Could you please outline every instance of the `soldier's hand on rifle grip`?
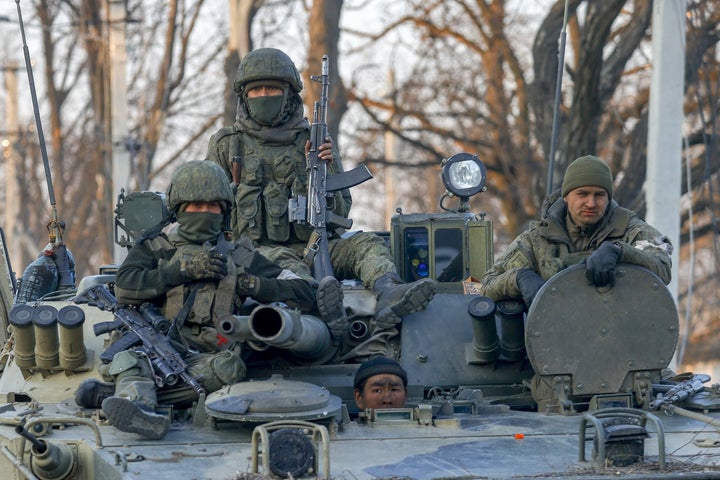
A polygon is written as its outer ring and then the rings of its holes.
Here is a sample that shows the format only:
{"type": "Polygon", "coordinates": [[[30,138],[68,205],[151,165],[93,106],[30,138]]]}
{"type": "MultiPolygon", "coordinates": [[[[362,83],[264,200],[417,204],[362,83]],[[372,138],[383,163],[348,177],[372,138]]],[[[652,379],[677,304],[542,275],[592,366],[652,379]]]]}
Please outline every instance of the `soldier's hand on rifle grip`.
{"type": "MultiPolygon", "coordinates": [[[[331,137],[325,137],[326,142],[321,145],[318,150],[318,158],[323,161],[328,162],[333,162],[333,152],[332,154],[333,143],[331,137]]],[[[307,158],[311,144],[309,139],[305,146],[305,154],[307,158]]]]}

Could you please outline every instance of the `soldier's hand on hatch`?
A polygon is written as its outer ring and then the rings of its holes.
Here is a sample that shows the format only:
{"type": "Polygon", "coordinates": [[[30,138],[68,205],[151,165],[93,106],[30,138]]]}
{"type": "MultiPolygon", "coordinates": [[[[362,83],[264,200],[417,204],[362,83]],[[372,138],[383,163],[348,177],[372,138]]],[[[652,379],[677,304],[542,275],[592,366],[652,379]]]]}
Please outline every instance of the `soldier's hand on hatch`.
{"type": "MultiPolygon", "coordinates": [[[[326,143],[321,144],[318,150],[318,158],[323,161],[328,162],[332,162],[333,158],[332,149],[333,143],[331,137],[325,137],[326,143]]],[[[305,146],[305,152],[306,158],[309,153],[311,143],[308,139],[305,146]]]]}
{"type": "Polygon", "coordinates": [[[224,255],[216,251],[201,251],[193,254],[183,255],[181,262],[181,273],[185,279],[189,281],[208,280],[218,280],[224,277],[228,272],[227,259],[224,255]]]}
{"type": "Polygon", "coordinates": [[[545,280],[535,271],[529,268],[523,268],[518,271],[516,279],[517,286],[522,295],[527,308],[529,309],[532,302],[537,293],[545,283],[545,280]]]}
{"type": "Polygon", "coordinates": [[[586,261],[586,278],[594,285],[599,287],[610,286],[614,286],[615,280],[615,268],[619,262],[622,256],[622,247],[611,242],[603,242],[600,246],[586,261]]]}

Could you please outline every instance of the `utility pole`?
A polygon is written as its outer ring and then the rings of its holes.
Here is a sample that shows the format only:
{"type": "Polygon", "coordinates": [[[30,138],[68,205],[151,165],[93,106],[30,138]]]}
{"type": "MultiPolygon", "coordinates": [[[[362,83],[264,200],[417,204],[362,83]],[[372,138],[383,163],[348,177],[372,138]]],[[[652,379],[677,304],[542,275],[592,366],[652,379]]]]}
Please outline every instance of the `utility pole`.
{"type": "MultiPolygon", "coordinates": [[[[383,168],[384,172],[385,202],[385,213],[384,228],[389,229],[392,217],[395,213],[396,206],[395,204],[397,195],[395,178],[396,170],[392,165],[397,163],[398,159],[399,143],[400,139],[393,131],[387,130],[384,134],[384,154],[386,163],[383,168]]],[[[395,77],[393,69],[388,72],[388,80],[389,90],[394,96],[395,86],[395,77]]],[[[394,129],[398,129],[398,119],[396,114],[392,113],[389,122],[390,126],[394,129]]]]}
{"type": "MultiPolygon", "coordinates": [[[[112,167],[113,201],[116,201],[122,189],[128,189],[130,180],[130,153],[128,148],[129,140],[127,121],[126,38],[126,0],[108,0],[109,47],[110,67],[111,128],[112,150],[112,167]]],[[[114,262],[120,264],[128,251],[114,243],[114,262]]],[[[110,238],[114,238],[114,222],[110,238]]]]}
{"type": "Polygon", "coordinates": [[[672,257],[672,280],[669,286],[672,295],[677,303],[678,291],[678,273],[680,238],[680,209],[682,166],[682,139],[685,53],[685,14],[686,6],[684,1],[657,1],[653,3],[652,24],[652,75],[649,104],[649,128],[647,144],[647,166],[646,187],[647,221],[670,238],[674,246],[672,257]]]}
{"type": "Polygon", "coordinates": [[[24,236],[19,219],[21,210],[18,204],[21,198],[20,187],[18,181],[18,168],[20,161],[17,145],[19,141],[19,134],[20,130],[18,112],[18,87],[17,72],[20,67],[15,62],[11,62],[3,68],[6,93],[6,119],[8,131],[3,139],[3,158],[6,168],[5,213],[5,223],[7,247],[9,252],[15,252],[15,261],[22,260],[22,255],[18,259],[18,254],[22,251],[21,240],[24,236]]]}

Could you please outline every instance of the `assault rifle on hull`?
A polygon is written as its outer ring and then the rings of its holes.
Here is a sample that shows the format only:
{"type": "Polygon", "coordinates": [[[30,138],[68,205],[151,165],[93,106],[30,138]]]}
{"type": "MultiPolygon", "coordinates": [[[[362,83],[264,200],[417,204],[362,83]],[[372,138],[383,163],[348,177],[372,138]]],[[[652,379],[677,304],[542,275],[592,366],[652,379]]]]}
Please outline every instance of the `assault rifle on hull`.
{"type": "Polygon", "coordinates": [[[117,329],[123,332],[122,336],[100,355],[101,360],[106,363],[110,362],[116,353],[132,348],[139,351],[149,359],[154,371],[154,381],[158,387],[175,385],[180,378],[200,395],[205,393],[203,387],[186,371],[187,365],[171,343],[166,333],[170,329],[171,323],[158,312],[153,309],[151,304],[142,305],[139,310],[120,304],[104,285],[96,285],[83,292],[75,298],[75,303],[86,303],[111,312],[115,315],[115,321],[94,324],[94,334],[100,335],[117,329]]]}
{"type": "Polygon", "coordinates": [[[328,226],[349,229],[352,225],[352,220],[335,214],[328,206],[328,200],[332,200],[334,192],[349,188],[371,179],[372,175],[364,163],[349,171],[327,176],[327,162],[319,158],[319,147],[327,140],[327,115],[329,80],[329,60],[327,55],[322,56],[321,75],[310,77],[321,84],[321,92],[320,99],[314,103],[313,120],[310,131],[310,146],[307,157],[308,187],[306,196],[298,195],[289,201],[290,220],[301,224],[306,223],[314,228],[304,253],[305,261],[312,266],[314,277],[319,280],[327,276],[334,276],[328,248],[328,226]]]}
{"type": "Polygon", "coordinates": [[[710,376],[705,374],[695,374],[670,387],[665,393],[659,393],[654,401],[650,402],[650,408],[655,409],[659,409],[688,399],[700,392],[705,388],[704,384],[710,380],[710,376]]]}

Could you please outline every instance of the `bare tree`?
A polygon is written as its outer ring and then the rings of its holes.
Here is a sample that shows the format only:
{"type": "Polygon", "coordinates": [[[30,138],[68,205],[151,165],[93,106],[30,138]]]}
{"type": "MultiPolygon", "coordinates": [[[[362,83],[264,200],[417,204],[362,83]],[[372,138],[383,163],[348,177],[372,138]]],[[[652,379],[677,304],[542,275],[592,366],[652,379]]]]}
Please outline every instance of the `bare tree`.
{"type": "Polygon", "coordinates": [[[238,66],[243,56],[253,49],[251,30],[253,19],[258,9],[262,4],[263,0],[228,0],[230,15],[228,45],[225,61],[226,86],[225,91],[225,110],[223,118],[223,125],[231,125],[235,119],[237,98],[233,89],[233,83],[238,66]]]}
{"type": "MultiPolygon", "coordinates": [[[[59,215],[67,226],[64,239],[72,251],[85,253],[76,258],[78,275],[96,273],[96,265],[112,262],[112,229],[113,203],[110,173],[110,140],[108,80],[109,70],[106,16],[103,3],[86,0],[67,0],[60,2],[40,0],[33,3],[33,19],[37,19],[42,49],[40,103],[42,114],[50,120],[46,123],[47,143],[59,215]]],[[[209,36],[197,30],[204,11],[203,28],[223,32],[228,16],[221,14],[211,17],[202,0],[189,5],[176,1],[158,3],[138,1],[128,3],[130,70],[131,131],[140,147],[131,170],[135,180],[130,189],[149,189],[152,180],[178,161],[202,157],[208,136],[222,115],[222,84],[218,84],[221,53],[226,42],[226,35],[209,36]],[[160,148],[163,152],[159,161],[157,153],[160,148]]],[[[45,179],[37,162],[37,137],[25,134],[18,145],[24,163],[20,205],[37,205],[39,199],[46,198],[45,179]]],[[[25,218],[25,227],[38,244],[26,246],[21,256],[14,252],[13,264],[22,266],[28,263],[42,247],[49,216],[36,215],[37,209],[25,218]]],[[[17,204],[6,208],[20,208],[17,204]]]]}
{"type": "MultiPolygon", "coordinates": [[[[77,259],[79,272],[87,271],[88,262],[97,262],[108,258],[109,232],[107,221],[97,230],[97,215],[106,218],[111,210],[103,194],[104,155],[105,141],[103,126],[106,116],[101,68],[103,64],[102,49],[101,21],[91,2],[50,2],[43,0],[33,3],[35,17],[39,23],[42,48],[42,83],[46,94],[42,97],[41,106],[47,106],[49,121],[44,129],[49,139],[46,145],[51,169],[52,185],[56,200],[59,219],[68,225],[63,239],[73,249],[93,253],[77,259]],[[88,79],[87,70],[97,75],[97,81],[90,85],[90,100],[78,94],[78,85],[88,79]],[[79,42],[87,52],[95,52],[90,60],[82,54],[83,50],[74,48],[79,42]],[[91,219],[95,217],[96,221],[81,222],[77,219],[91,219]],[[65,34],[77,27],[72,35],[65,34]],[[78,107],[84,103],[90,108],[78,107]]],[[[28,149],[23,156],[25,177],[21,180],[27,196],[17,205],[7,205],[7,208],[21,208],[29,210],[28,206],[37,206],[40,199],[47,198],[44,172],[38,168],[38,138],[26,137],[28,149]]],[[[42,238],[47,235],[45,227],[51,217],[36,217],[32,211],[24,218],[26,230],[34,233],[37,244],[33,253],[37,254],[44,244],[42,238]]],[[[27,255],[33,248],[29,246],[21,252],[13,252],[15,266],[27,264],[34,255],[27,255]]]]}
{"type": "MultiPolygon", "coordinates": [[[[226,35],[210,35],[198,30],[199,21],[205,5],[204,0],[188,4],[175,0],[161,4],[140,2],[132,15],[147,19],[130,32],[137,43],[133,46],[140,55],[134,68],[130,91],[135,92],[131,102],[136,104],[138,111],[131,130],[138,139],[141,147],[131,171],[136,182],[135,189],[144,190],[149,188],[153,179],[181,160],[201,157],[204,152],[198,145],[202,144],[223,115],[223,108],[218,109],[218,96],[222,94],[224,85],[218,83],[213,77],[226,43],[226,35]],[[161,146],[167,148],[164,158],[159,163],[155,156],[161,146]],[[161,31],[163,40],[160,45],[154,43],[161,31]],[[188,113],[193,117],[193,122],[186,122],[188,113]]],[[[204,25],[214,31],[217,26],[204,25]]]]}
{"type": "Polygon", "coordinates": [[[339,74],[338,61],[338,45],[340,33],[340,17],[343,5],[343,0],[313,0],[308,23],[309,46],[307,60],[307,67],[302,73],[306,92],[305,97],[306,112],[313,112],[313,104],[320,96],[320,85],[316,82],[311,80],[311,75],[319,75],[321,71],[321,60],[323,55],[327,54],[329,58],[329,67],[330,97],[328,101],[328,134],[337,141],[340,122],[347,108],[347,95],[339,74]]]}

